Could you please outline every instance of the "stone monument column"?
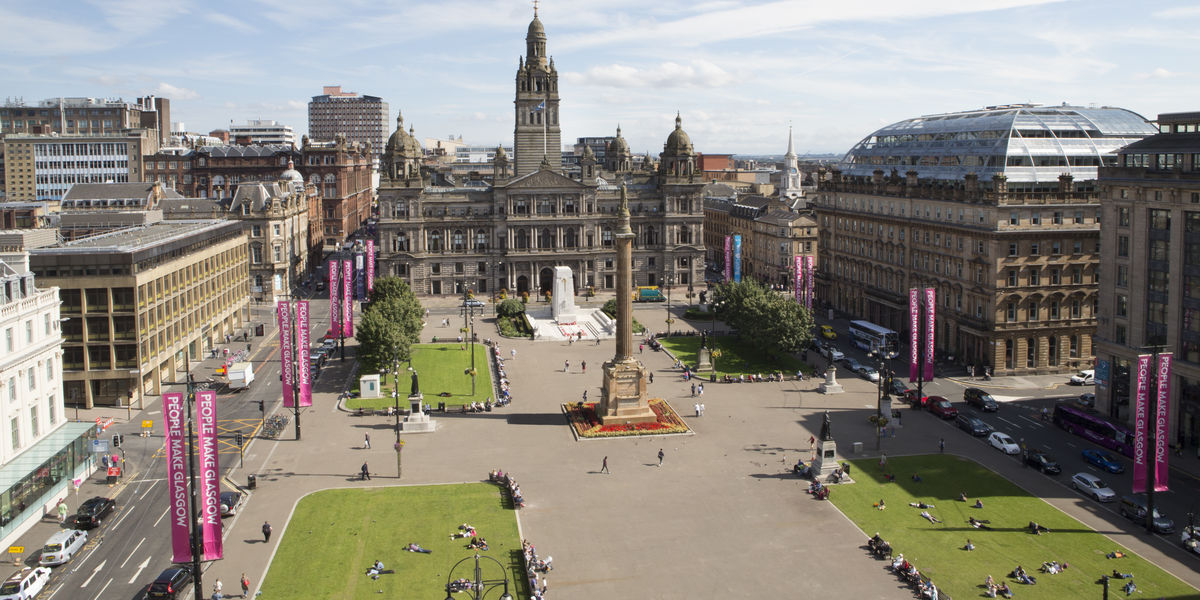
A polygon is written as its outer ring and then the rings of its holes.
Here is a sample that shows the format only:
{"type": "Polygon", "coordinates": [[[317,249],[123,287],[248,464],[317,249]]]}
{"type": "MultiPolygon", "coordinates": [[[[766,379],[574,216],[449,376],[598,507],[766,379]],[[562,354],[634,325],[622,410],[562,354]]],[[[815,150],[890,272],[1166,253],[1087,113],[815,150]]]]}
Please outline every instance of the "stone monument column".
{"type": "Polygon", "coordinates": [[[648,405],[646,393],[647,375],[645,367],[633,356],[632,319],[632,243],[635,235],[631,229],[626,186],[622,184],[618,226],[614,234],[617,255],[616,318],[616,350],[613,360],[604,363],[601,402],[597,415],[605,425],[628,423],[632,424],[657,421],[657,417],[648,405]]]}

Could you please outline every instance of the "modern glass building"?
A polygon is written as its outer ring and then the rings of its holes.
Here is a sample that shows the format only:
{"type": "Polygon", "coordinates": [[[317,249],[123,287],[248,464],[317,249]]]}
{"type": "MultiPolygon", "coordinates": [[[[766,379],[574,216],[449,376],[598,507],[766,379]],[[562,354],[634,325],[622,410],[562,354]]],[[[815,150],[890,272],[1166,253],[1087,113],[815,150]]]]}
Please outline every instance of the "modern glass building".
{"type": "Polygon", "coordinates": [[[839,168],[846,176],[871,176],[876,170],[906,172],[915,171],[920,179],[951,180],[961,181],[969,172],[977,175],[981,184],[987,187],[995,174],[1004,174],[1010,191],[1024,190],[1033,191],[1057,188],[1059,175],[1070,174],[1076,182],[1096,180],[1098,166],[1116,166],[1116,150],[1157,131],[1151,122],[1137,113],[1117,107],[1042,106],[1031,104],[1013,104],[968,111],[923,116],[904,120],[877,130],[854,146],[845,156],[839,168]]]}

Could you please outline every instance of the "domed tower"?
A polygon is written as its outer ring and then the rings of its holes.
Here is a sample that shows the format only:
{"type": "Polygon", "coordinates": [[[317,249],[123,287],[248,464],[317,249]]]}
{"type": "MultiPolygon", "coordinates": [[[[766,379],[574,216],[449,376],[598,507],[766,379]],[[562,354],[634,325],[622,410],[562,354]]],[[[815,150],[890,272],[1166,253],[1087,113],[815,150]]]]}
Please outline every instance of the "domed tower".
{"type": "Polygon", "coordinates": [[[674,130],[669,136],[664,146],[664,151],[661,158],[660,173],[669,178],[690,178],[695,174],[696,166],[696,155],[689,136],[681,127],[681,116],[677,113],[674,130]]]}
{"type": "Polygon", "coordinates": [[[545,157],[551,168],[556,170],[561,168],[561,134],[559,120],[559,99],[557,85],[557,73],[553,61],[546,53],[546,35],[535,6],[534,16],[528,28],[526,40],[526,56],[520,60],[516,79],[514,147],[515,161],[515,176],[520,176],[537,170],[545,157]]]}
{"type": "Polygon", "coordinates": [[[398,113],[397,120],[397,128],[388,139],[383,155],[383,166],[384,177],[396,183],[421,186],[421,178],[420,167],[423,151],[412,132],[411,125],[409,131],[405,133],[402,115],[398,113]]]}
{"type": "Polygon", "coordinates": [[[594,152],[589,145],[584,145],[584,149],[579,162],[581,169],[581,178],[584,183],[594,183],[596,178],[596,169],[597,159],[594,152]]]}
{"type": "Polygon", "coordinates": [[[622,137],[620,125],[617,126],[615,139],[608,146],[606,150],[605,165],[605,169],[611,172],[626,172],[632,170],[632,156],[627,141],[622,137]]]}
{"type": "Polygon", "coordinates": [[[502,144],[497,146],[494,156],[493,162],[494,172],[493,178],[497,181],[508,178],[508,170],[509,160],[506,152],[502,144]]]}
{"type": "Polygon", "coordinates": [[[290,191],[296,191],[303,192],[304,188],[304,178],[302,174],[295,169],[294,162],[289,159],[286,170],[280,175],[280,180],[288,186],[290,191]]]}

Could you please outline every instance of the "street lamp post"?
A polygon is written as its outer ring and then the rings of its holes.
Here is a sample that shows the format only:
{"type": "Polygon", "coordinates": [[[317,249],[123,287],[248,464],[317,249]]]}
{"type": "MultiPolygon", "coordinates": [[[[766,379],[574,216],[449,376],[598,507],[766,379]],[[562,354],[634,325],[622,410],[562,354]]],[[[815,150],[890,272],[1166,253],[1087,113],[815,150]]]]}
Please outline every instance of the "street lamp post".
{"type": "Polygon", "coordinates": [[[504,588],[499,600],[513,600],[513,596],[509,593],[508,584],[508,578],[503,564],[489,556],[482,556],[477,553],[472,557],[467,557],[460,560],[451,568],[447,578],[446,586],[447,600],[456,600],[455,592],[466,592],[466,597],[472,600],[482,600],[490,591],[499,587],[504,588]],[[455,570],[466,561],[472,560],[473,557],[474,563],[473,579],[461,587],[457,587],[452,583],[455,570]],[[489,560],[496,564],[501,570],[501,579],[483,579],[480,563],[481,558],[489,560]]]}

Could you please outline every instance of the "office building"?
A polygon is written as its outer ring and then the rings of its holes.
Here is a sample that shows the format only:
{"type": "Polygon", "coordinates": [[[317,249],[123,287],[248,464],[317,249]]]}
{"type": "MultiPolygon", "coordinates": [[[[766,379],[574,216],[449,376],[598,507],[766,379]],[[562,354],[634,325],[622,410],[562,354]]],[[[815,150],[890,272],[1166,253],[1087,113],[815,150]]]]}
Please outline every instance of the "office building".
{"type": "Polygon", "coordinates": [[[245,145],[255,144],[264,145],[274,144],[295,147],[295,138],[292,127],[273,120],[248,120],[242,125],[231,125],[229,133],[236,144],[245,145]]]}
{"type": "Polygon", "coordinates": [[[1185,445],[1192,453],[1200,443],[1200,112],[1160,114],[1157,119],[1160,132],[1120,149],[1116,165],[1100,169],[1099,194],[1103,208],[1101,247],[1098,327],[1096,337],[1096,407],[1101,413],[1132,424],[1131,390],[1135,388],[1137,356],[1157,347],[1174,355],[1169,411],[1169,443],[1185,445]]]}
{"type": "Polygon", "coordinates": [[[10,134],[4,137],[6,172],[6,199],[15,202],[48,201],[55,207],[72,185],[83,183],[126,182],[142,180],[144,169],[143,155],[156,152],[158,141],[152,130],[135,130],[127,133],[79,135],[10,134]]]}
{"type": "Polygon", "coordinates": [[[994,374],[1014,375],[1070,372],[1092,365],[1098,289],[1101,215],[1095,179],[1099,166],[1115,164],[1118,148],[1156,132],[1146,118],[1124,109],[1022,104],[919,117],[883,127],[855,146],[832,173],[820,172],[819,191],[809,197],[818,214],[822,266],[818,271],[818,298],[832,308],[898,331],[908,331],[908,289],[933,287],[937,295],[935,342],[938,359],[990,368],[994,374]]]}
{"type": "Polygon", "coordinates": [[[359,230],[371,215],[374,192],[372,182],[374,151],[369,144],[350,141],[347,136],[338,134],[333,141],[319,141],[304,137],[302,149],[302,162],[298,165],[311,185],[316,187],[321,199],[321,213],[310,218],[321,220],[326,252],[339,249],[339,245],[359,230]]]}
{"type": "Polygon", "coordinates": [[[334,140],[338,134],[345,135],[348,142],[369,144],[373,157],[381,153],[385,136],[388,130],[389,112],[389,105],[379,97],[341,91],[341,86],[324,86],[322,95],[314,96],[308,106],[309,127],[307,136],[316,140],[334,140]]]}

